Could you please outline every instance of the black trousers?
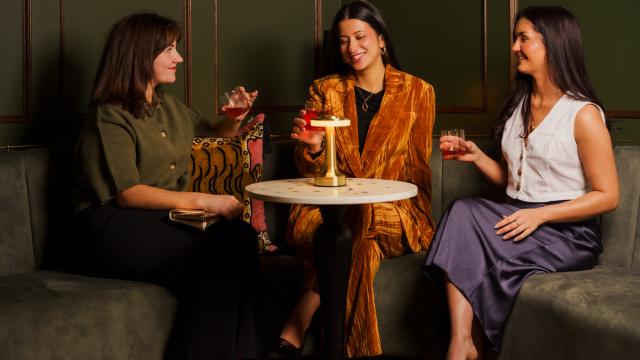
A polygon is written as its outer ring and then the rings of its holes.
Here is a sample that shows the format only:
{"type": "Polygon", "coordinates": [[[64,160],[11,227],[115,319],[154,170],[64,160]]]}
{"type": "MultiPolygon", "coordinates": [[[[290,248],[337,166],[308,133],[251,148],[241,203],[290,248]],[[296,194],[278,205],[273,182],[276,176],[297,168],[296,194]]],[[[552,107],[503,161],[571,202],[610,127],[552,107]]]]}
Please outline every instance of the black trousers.
{"type": "Polygon", "coordinates": [[[100,207],[86,209],[77,215],[84,236],[78,238],[85,242],[86,257],[94,272],[102,276],[155,283],[168,289],[179,301],[178,313],[173,335],[167,350],[167,358],[190,359],[235,359],[238,339],[238,320],[244,311],[251,313],[254,286],[258,281],[259,269],[257,239],[256,233],[250,225],[240,220],[229,221],[222,219],[204,232],[187,226],[169,221],[167,211],[123,209],[108,204],[100,207]]]}

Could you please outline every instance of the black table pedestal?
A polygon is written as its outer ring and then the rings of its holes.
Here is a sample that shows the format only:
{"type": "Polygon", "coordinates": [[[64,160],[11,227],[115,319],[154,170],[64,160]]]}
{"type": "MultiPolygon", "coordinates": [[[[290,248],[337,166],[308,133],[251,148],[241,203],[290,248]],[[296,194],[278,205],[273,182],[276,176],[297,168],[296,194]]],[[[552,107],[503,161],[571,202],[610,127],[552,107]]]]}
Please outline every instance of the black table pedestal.
{"type": "Polygon", "coordinates": [[[338,205],[320,206],[323,222],[316,231],[313,241],[314,261],[318,281],[321,303],[322,319],[324,323],[325,338],[324,358],[334,360],[340,360],[345,358],[345,322],[346,300],[352,252],[352,232],[343,221],[348,206],[338,205]]]}

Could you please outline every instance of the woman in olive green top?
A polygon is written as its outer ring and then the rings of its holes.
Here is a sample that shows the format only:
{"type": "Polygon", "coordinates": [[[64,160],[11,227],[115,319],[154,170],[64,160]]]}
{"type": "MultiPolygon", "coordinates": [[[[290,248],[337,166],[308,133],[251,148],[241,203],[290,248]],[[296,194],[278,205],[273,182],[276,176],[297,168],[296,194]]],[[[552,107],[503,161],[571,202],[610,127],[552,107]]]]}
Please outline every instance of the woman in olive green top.
{"type": "MultiPolygon", "coordinates": [[[[188,165],[195,128],[203,124],[203,119],[177,99],[159,90],[158,86],[175,82],[177,65],[183,61],[175,46],[181,35],[178,23],[154,14],[140,13],[125,17],[113,26],[106,43],[92,93],[89,114],[75,149],[78,183],[75,193],[77,215],[94,269],[104,276],[153,282],[166,287],[179,300],[179,311],[173,338],[167,351],[167,357],[198,359],[232,359],[236,357],[237,318],[249,293],[258,270],[257,237],[251,226],[239,219],[241,204],[232,196],[186,192],[189,181],[188,165]],[[204,232],[168,221],[168,210],[174,208],[202,209],[219,214],[223,218],[204,232]]],[[[247,113],[224,121],[212,129],[218,136],[233,136],[247,113]]],[[[248,93],[241,87],[239,92],[252,104],[258,92],[248,93]]]]}

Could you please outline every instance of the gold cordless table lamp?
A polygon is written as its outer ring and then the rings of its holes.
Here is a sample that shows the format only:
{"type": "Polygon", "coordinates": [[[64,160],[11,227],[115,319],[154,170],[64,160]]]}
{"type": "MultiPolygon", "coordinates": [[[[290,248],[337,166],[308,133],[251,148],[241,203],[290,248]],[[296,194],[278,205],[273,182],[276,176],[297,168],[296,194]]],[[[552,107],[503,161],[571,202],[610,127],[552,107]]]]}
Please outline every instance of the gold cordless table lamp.
{"type": "Polygon", "coordinates": [[[335,127],[345,127],[350,125],[350,120],[330,115],[324,115],[310,121],[312,126],[325,128],[325,160],[323,169],[321,175],[314,179],[314,186],[333,187],[346,186],[346,177],[338,171],[336,161],[335,132],[335,127]]]}

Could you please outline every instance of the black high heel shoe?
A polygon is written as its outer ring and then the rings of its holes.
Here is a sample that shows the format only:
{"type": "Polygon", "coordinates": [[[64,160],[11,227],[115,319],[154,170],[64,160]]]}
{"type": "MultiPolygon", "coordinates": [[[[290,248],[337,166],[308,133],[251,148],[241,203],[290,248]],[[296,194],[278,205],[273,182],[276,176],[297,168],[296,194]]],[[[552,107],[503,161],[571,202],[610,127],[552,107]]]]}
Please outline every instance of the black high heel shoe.
{"type": "Polygon", "coordinates": [[[296,360],[300,359],[303,349],[303,345],[299,348],[296,347],[284,338],[279,338],[278,343],[274,346],[273,351],[278,355],[285,359],[290,360],[296,360]]]}

